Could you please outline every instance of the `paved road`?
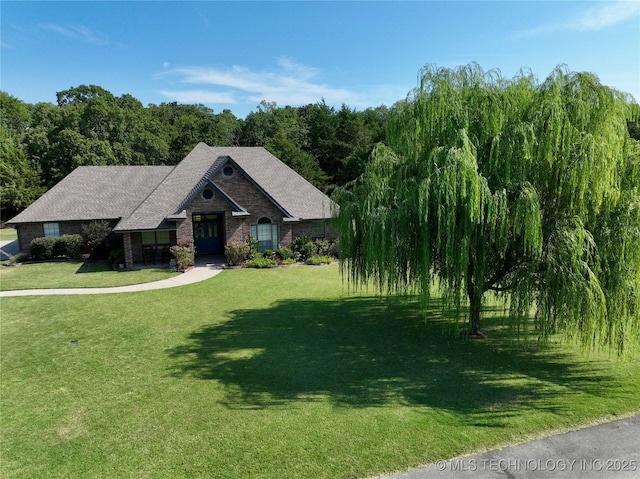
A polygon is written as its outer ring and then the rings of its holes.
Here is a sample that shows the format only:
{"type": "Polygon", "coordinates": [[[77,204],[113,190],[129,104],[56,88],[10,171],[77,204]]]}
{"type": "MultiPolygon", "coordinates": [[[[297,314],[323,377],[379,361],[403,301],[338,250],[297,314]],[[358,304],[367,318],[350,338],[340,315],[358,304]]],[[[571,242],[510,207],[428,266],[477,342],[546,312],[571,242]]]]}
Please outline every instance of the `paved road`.
{"type": "Polygon", "coordinates": [[[605,478],[626,479],[640,479],[640,415],[631,417],[510,447],[455,459],[450,461],[440,461],[431,466],[384,477],[388,479],[438,479],[445,478],[468,479],[486,479],[503,478],[520,479],[547,478],[562,479],[566,478],[597,479],[605,478]]]}
{"type": "MultiPolygon", "coordinates": [[[[6,253],[13,255],[17,254],[19,251],[18,244],[17,240],[8,241],[0,241],[0,249],[6,253]]],[[[0,260],[4,260],[9,259],[4,253],[0,252],[0,260]]]]}

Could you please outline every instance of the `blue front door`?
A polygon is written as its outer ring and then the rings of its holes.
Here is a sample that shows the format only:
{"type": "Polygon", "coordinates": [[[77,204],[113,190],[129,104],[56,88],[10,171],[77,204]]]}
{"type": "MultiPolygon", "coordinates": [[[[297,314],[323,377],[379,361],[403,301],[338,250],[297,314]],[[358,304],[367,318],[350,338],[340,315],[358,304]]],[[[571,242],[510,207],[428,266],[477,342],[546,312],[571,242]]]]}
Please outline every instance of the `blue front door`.
{"type": "Polygon", "coordinates": [[[196,253],[222,253],[222,242],[221,221],[222,215],[218,214],[193,214],[194,242],[196,253]]]}

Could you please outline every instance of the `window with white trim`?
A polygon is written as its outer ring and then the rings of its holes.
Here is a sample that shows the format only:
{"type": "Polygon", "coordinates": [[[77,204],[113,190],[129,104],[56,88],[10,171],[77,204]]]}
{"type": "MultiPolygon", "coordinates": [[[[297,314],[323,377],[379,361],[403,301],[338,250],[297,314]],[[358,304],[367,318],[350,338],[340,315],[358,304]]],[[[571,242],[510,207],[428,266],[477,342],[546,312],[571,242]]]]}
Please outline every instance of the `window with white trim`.
{"type": "Polygon", "coordinates": [[[44,236],[47,237],[58,237],[60,236],[59,225],[58,223],[44,223],[43,226],[44,236]]]}
{"type": "Polygon", "coordinates": [[[269,218],[263,217],[259,219],[257,224],[251,226],[251,235],[254,240],[258,242],[258,251],[263,252],[267,250],[276,250],[278,246],[278,225],[274,223],[273,224],[269,218]]]}

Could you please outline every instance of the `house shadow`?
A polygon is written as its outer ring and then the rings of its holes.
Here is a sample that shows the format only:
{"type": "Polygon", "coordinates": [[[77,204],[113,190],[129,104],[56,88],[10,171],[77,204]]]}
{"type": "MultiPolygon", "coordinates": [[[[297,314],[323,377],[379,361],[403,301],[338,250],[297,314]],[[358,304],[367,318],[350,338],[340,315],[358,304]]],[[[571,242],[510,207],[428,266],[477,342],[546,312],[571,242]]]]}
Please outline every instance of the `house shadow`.
{"type": "Polygon", "coordinates": [[[504,330],[502,311],[490,311],[484,325],[491,334],[487,340],[461,339],[453,322],[439,300],[433,300],[425,313],[421,311],[417,300],[358,297],[329,301],[303,300],[282,300],[265,309],[235,310],[226,319],[191,333],[184,344],[167,351],[172,361],[170,375],[218,381],[227,390],[225,405],[235,408],[295,407],[296,403],[329,399],[336,407],[365,408],[401,403],[411,406],[426,406],[470,414],[469,420],[482,425],[499,427],[502,418],[516,408],[555,408],[554,396],[585,392],[595,395],[603,394],[614,382],[606,373],[606,364],[595,361],[576,361],[574,357],[539,347],[533,342],[526,346],[504,330]]]}

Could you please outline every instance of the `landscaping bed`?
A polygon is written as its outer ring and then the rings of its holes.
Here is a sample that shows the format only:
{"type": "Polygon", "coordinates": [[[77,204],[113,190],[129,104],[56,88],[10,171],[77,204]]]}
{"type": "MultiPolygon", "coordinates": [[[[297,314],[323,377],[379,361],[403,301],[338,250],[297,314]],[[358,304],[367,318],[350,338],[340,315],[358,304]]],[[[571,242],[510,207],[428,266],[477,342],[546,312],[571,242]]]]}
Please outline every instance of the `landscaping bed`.
{"type": "Polygon", "coordinates": [[[325,265],[337,261],[338,255],[338,247],[336,242],[330,242],[325,239],[312,239],[302,236],[294,239],[289,247],[284,247],[273,250],[258,251],[258,244],[250,237],[244,242],[231,242],[224,248],[229,267],[242,267],[262,269],[294,265],[294,264],[325,265]]]}

